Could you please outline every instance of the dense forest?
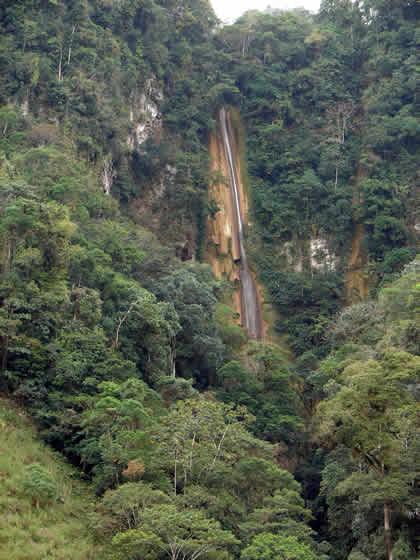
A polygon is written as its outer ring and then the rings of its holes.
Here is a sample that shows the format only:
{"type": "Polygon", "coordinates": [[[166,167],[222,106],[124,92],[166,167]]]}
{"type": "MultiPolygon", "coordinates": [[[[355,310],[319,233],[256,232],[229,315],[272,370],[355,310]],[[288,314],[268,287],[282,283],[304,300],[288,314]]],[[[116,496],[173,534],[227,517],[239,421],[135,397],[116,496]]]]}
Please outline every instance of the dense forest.
{"type": "Polygon", "coordinates": [[[418,29],[419,3],[415,0],[322,0],[318,15],[302,10],[248,11],[232,25],[221,25],[207,0],[12,0],[0,3],[0,473],[0,559],[225,560],[415,560],[420,551],[420,317],[420,262],[416,252],[418,237],[418,29]],[[216,132],[216,115],[222,106],[232,108],[240,120],[250,211],[245,237],[250,264],[264,290],[264,300],[273,310],[269,338],[249,341],[232,306],[232,283],[215,275],[206,260],[208,225],[221,210],[208,194],[217,177],[209,162],[209,137],[216,132]]]}

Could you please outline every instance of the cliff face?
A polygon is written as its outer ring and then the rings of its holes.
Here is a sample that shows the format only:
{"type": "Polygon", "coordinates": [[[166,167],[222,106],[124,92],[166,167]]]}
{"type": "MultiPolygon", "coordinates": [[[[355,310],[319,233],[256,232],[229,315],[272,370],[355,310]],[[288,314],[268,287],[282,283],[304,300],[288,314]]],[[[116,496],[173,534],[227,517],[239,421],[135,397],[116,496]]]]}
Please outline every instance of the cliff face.
{"type": "Polygon", "coordinates": [[[240,319],[241,324],[247,328],[249,338],[263,338],[266,330],[263,324],[261,307],[263,290],[257,283],[254,275],[249,269],[243,229],[248,225],[248,199],[242,178],[244,172],[241,168],[241,151],[243,147],[239,139],[238,131],[234,125],[232,115],[221,108],[218,114],[216,132],[210,136],[209,148],[212,181],[209,191],[209,206],[213,209],[207,223],[207,259],[218,278],[224,278],[233,284],[233,307],[240,319]]]}
{"type": "MultiPolygon", "coordinates": [[[[240,298],[239,267],[240,251],[239,247],[237,222],[229,178],[229,170],[220,129],[218,121],[215,133],[210,135],[209,148],[211,175],[212,182],[209,188],[209,201],[215,208],[215,212],[209,216],[207,223],[207,237],[206,258],[218,278],[224,278],[231,282],[234,288],[233,297],[233,307],[240,317],[241,311],[240,298]]],[[[246,222],[247,214],[243,212],[247,207],[247,202],[245,198],[241,180],[240,182],[241,210],[246,222]]],[[[235,161],[238,161],[237,150],[234,148],[235,161]]]]}
{"type": "MultiPolygon", "coordinates": [[[[313,33],[311,21],[302,15],[250,16],[251,35],[243,43],[239,27],[229,26],[217,33],[209,5],[190,1],[187,11],[182,3],[92,2],[41,5],[26,3],[24,27],[17,3],[0,12],[4,54],[0,61],[0,128],[8,166],[27,172],[32,182],[42,166],[44,179],[59,186],[44,185],[59,202],[79,197],[74,179],[66,184],[79,164],[91,184],[108,195],[104,205],[119,210],[137,225],[149,229],[182,260],[202,259],[202,246],[217,276],[229,279],[234,287],[234,308],[240,314],[240,251],[232,195],[224,177],[230,177],[219,128],[211,135],[216,107],[227,105],[240,106],[247,137],[247,163],[252,181],[252,212],[255,228],[249,225],[247,192],[243,182],[243,146],[231,111],[232,153],[237,174],[242,219],[251,262],[284,324],[293,317],[288,333],[304,333],[311,321],[313,333],[304,337],[300,350],[319,343],[318,325],[344,305],[368,297],[367,273],[372,275],[372,287],[387,275],[397,273],[415,252],[415,140],[411,114],[415,92],[407,79],[407,88],[400,88],[400,69],[407,77],[412,75],[410,51],[385,36],[383,40],[398,51],[395,76],[390,81],[392,68],[377,66],[375,53],[356,52],[361,66],[356,73],[340,55],[339,37],[353,48],[345,34],[333,38],[326,31],[313,33]],[[358,161],[363,161],[369,175],[355,178],[358,161]],[[353,189],[364,194],[365,200],[352,201],[353,189]],[[328,69],[339,66],[343,84],[328,69]],[[296,61],[289,48],[292,44],[301,49],[296,61]],[[255,37],[272,37],[263,46],[255,37]],[[206,198],[209,202],[210,217],[206,219],[206,198]],[[70,163],[60,168],[64,155],[70,163]]],[[[415,32],[408,14],[401,14],[402,34],[408,37],[415,32]]],[[[106,212],[91,201],[89,216],[104,217],[106,212]]],[[[361,26],[358,33],[369,38],[372,26],[361,26]]],[[[258,287],[261,302],[264,291],[258,287]]]]}

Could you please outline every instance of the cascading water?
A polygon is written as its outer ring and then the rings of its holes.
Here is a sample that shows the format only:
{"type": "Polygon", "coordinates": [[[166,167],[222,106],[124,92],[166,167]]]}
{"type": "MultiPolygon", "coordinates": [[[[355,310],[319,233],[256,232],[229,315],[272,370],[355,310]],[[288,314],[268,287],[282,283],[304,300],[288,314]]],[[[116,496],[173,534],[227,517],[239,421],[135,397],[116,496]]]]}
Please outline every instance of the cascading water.
{"type": "Polygon", "coordinates": [[[229,122],[226,111],[223,107],[219,113],[219,117],[221,128],[226,159],[228,163],[230,174],[231,189],[234,206],[236,210],[237,228],[238,243],[240,250],[240,275],[241,297],[241,307],[242,323],[246,328],[248,333],[248,337],[252,339],[260,339],[262,336],[262,329],[260,309],[255,281],[249,269],[244,243],[243,225],[241,211],[237,170],[233,159],[230,135],[229,122]]]}

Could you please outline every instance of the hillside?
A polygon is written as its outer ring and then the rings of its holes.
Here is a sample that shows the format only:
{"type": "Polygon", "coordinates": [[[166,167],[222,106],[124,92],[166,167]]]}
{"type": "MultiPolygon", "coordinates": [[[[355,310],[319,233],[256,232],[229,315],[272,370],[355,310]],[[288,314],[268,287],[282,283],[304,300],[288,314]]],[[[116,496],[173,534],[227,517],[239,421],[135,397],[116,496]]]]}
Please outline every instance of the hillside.
{"type": "Polygon", "coordinates": [[[27,414],[4,397],[0,402],[0,444],[2,451],[0,458],[0,556],[1,560],[54,559],[87,559],[102,558],[103,547],[93,543],[92,535],[87,528],[89,516],[94,511],[95,499],[87,484],[81,482],[79,473],[68,465],[59,454],[54,452],[38,438],[36,430],[27,414]]]}
{"type": "Polygon", "coordinates": [[[0,424],[12,454],[1,453],[4,491],[13,513],[1,511],[6,558],[46,557],[56,542],[60,557],[147,560],[285,560],[414,560],[418,551],[418,354],[418,123],[416,58],[419,4],[414,0],[324,0],[318,15],[303,10],[248,12],[232,25],[220,26],[208,0],[17,0],[0,4],[0,390],[9,404],[0,424]],[[244,285],[251,289],[258,325],[253,334],[245,329],[244,285]],[[85,487],[61,473],[60,453],[85,478],[85,487]],[[42,496],[31,495],[31,475],[46,487],[42,496]],[[37,436],[30,435],[29,418],[37,424],[37,436]]]}

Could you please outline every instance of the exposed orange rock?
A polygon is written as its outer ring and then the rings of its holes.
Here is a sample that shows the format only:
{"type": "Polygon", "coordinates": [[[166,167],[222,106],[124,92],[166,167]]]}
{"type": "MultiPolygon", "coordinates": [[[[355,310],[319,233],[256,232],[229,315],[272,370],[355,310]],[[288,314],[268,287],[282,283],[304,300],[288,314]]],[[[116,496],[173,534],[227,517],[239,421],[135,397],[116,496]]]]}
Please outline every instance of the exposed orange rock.
{"type": "MultiPolygon", "coordinates": [[[[367,298],[369,294],[369,288],[365,270],[367,262],[367,255],[363,248],[362,244],[365,234],[365,230],[364,226],[356,216],[352,238],[351,252],[347,267],[346,282],[346,300],[348,305],[353,304],[367,298]]],[[[352,204],[355,208],[360,201],[360,192],[359,188],[360,182],[365,173],[360,161],[356,170],[354,185],[352,204]]]]}
{"type": "MultiPolygon", "coordinates": [[[[219,135],[211,135],[210,142],[211,169],[215,174],[215,179],[209,193],[210,199],[214,200],[219,208],[214,217],[209,219],[208,224],[208,240],[211,245],[212,242],[217,249],[217,255],[223,258],[228,256],[234,261],[238,261],[240,257],[240,253],[237,235],[235,230],[236,218],[231,189],[228,180],[222,179],[229,176],[228,168],[222,143],[219,135]]],[[[229,265],[228,269],[232,269],[229,265]]]]}
{"type": "MultiPolygon", "coordinates": [[[[211,169],[215,179],[209,189],[209,200],[213,200],[219,209],[213,217],[209,216],[207,224],[207,260],[218,278],[224,278],[231,282],[234,288],[232,300],[232,307],[241,319],[240,268],[239,263],[240,253],[237,216],[229,179],[230,175],[229,166],[226,156],[218,119],[215,133],[211,135],[209,143],[209,150],[211,162],[211,169]]],[[[248,224],[248,218],[249,206],[247,194],[241,179],[244,172],[241,168],[241,149],[239,136],[231,117],[228,112],[229,127],[231,134],[230,138],[234,163],[237,172],[239,197],[241,216],[243,224],[248,224]]],[[[260,311],[264,302],[264,291],[263,286],[257,283],[254,276],[260,311]]],[[[265,340],[269,325],[262,320],[262,338],[265,340]]]]}
{"type": "Polygon", "coordinates": [[[233,153],[234,164],[236,168],[239,182],[239,193],[241,216],[243,224],[248,224],[248,214],[249,210],[248,199],[247,193],[246,193],[242,182],[243,172],[241,165],[241,161],[240,154],[243,147],[239,145],[240,142],[233,122],[230,113],[227,114],[229,125],[229,129],[234,132],[231,136],[231,142],[233,153]]]}
{"type": "Polygon", "coordinates": [[[369,293],[367,280],[365,276],[364,269],[368,258],[362,248],[362,242],[364,235],[364,228],[361,222],[355,224],[352,240],[352,245],[350,257],[348,264],[346,283],[346,298],[348,304],[356,303],[359,301],[367,298],[369,293]]]}
{"type": "Polygon", "coordinates": [[[236,218],[231,189],[228,180],[223,179],[230,176],[220,133],[217,129],[215,134],[210,135],[209,149],[211,164],[211,170],[214,174],[213,182],[209,189],[209,199],[214,200],[219,209],[213,217],[210,216],[207,222],[207,260],[218,278],[224,278],[233,283],[235,290],[233,300],[234,310],[240,315],[241,311],[239,285],[239,267],[238,263],[240,256],[238,237],[236,233],[236,218]]]}

